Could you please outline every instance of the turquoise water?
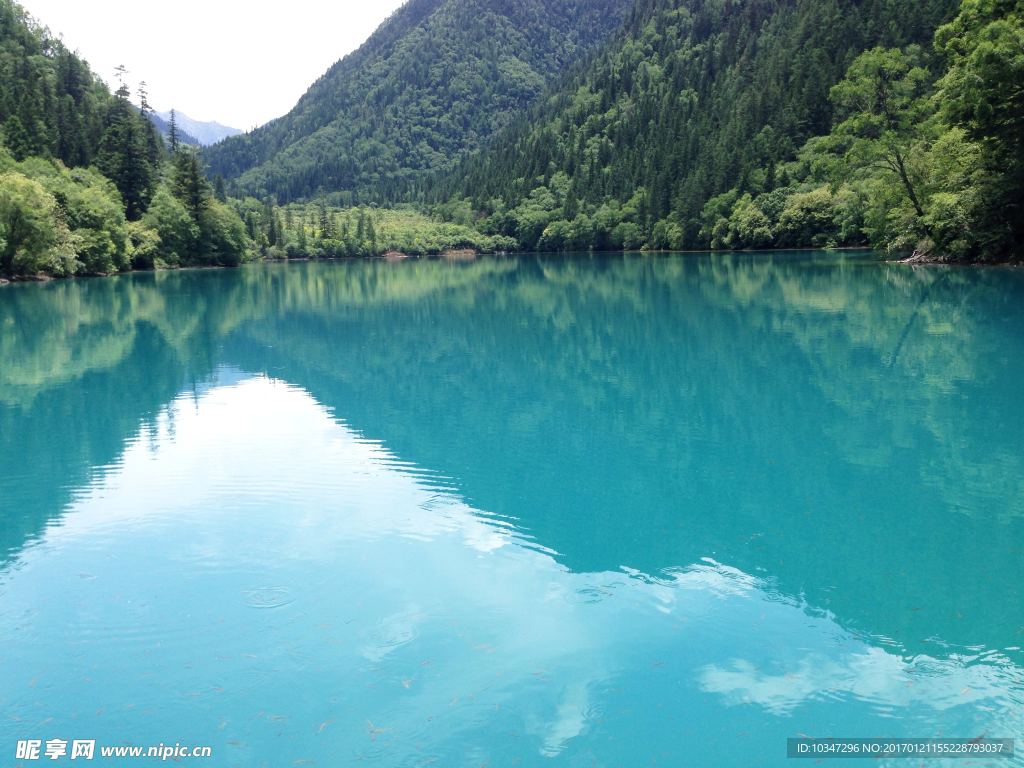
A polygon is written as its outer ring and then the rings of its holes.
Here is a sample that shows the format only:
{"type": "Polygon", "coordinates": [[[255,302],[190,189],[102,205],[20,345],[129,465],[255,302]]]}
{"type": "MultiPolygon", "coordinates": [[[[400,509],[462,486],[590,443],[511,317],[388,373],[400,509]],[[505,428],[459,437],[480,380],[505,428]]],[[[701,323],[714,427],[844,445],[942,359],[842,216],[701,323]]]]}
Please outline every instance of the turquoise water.
{"type": "Polygon", "coordinates": [[[439,766],[712,766],[785,765],[787,736],[1024,737],[1024,403],[1024,272],[915,268],[823,253],[544,257],[443,261],[304,263],[9,286],[0,295],[0,766],[35,763],[15,759],[18,740],[95,739],[99,746],[210,745],[211,758],[178,760],[212,766],[348,765],[439,766]]]}

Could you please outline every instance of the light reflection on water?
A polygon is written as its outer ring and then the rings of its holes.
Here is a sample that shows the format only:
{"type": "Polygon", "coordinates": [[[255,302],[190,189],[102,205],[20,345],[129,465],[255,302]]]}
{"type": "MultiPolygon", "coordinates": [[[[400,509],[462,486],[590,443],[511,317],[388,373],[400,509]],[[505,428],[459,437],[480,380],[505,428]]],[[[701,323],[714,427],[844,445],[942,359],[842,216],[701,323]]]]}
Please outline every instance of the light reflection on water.
{"type": "Polygon", "coordinates": [[[219,746],[217,763],[314,759],[340,763],[359,756],[397,766],[420,758],[462,764],[468,751],[482,762],[584,755],[611,764],[698,759],[742,764],[766,755],[765,743],[799,733],[885,735],[912,727],[915,733],[1017,733],[1020,669],[1003,655],[972,665],[962,654],[943,659],[895,654],[774,590],[770,581],[709,560],[651,575],[634,572],[574,573],[462,501],[457,494],[335,421],[305,392],[262,377],[175,400],[152,432],[131,444],[116,467],[25,552],[4,581],[5,683],[8,733],[72,734],[145,744],[178,739],[219,746]]]}
{"type": "Polygon", "coordinates": [[[1023,736],[1020,637],[1020,515],[1013,489],[1020,412],[1005,408],[1001,390],[1022,354],[999,346],[1005,316],[1019,323],[1021,308],[991,301],[993,287],[977,277],[927,303],[905,286],[879,300],[878,266],[764,265],[739,257],[686,263],[564,262],[534,273],[528,264],[438,265],[433,293],[418,274],[411,298],[377,265],[305,265],[208,276],[175,275],[152,297],[145,277],[66,291],[139,289],[134,317],[103,320],[56,347],[95,346],[77,377],[38,375],[47,345],[7,345],[0,439],[10,467],[0,511],[9,558],[0,571],[0,764],[8,765],[18,738],[95,738],[102,744],[175,742],[214,746],[213,765],[346,764],[356,759],[387,765],[528,765],[555,758],[573,765],[781,765],[788,736],[1023,736]],[[190,301],[205,308],[191,327],[158,300],[175,301],[177,280],[202,280],[190,301]],[[73,420],[38,449],[29,427],[73,420]],[[93,405],[96,423],[60,405],[61,396],[93,405]],[[946,564],[938,547],[943,529],[957,553],[946,564]],[[902,405],[890,400],[890,387],[910,384],[902,405]],[[97,392],[131,384],[108,405],[97,392]],[[62,487],[48,471],[63,465],[69,475],[62,487]]]}

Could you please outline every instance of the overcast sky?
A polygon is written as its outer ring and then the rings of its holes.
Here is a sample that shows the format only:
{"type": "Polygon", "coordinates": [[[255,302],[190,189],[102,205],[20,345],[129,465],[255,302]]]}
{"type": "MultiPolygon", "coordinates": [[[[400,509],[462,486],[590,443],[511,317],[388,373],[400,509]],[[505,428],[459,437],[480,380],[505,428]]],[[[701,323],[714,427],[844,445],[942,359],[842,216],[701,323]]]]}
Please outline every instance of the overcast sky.
{"type": "Polygon", "coordinates": [[[140,79],[147,82],[150,104],[160,112],[174,108],[199,121],[213,121],[246,130],[287,112],[313,81],[347,53],[357,48],[405,0],[289,0],[272,4],[242,0],[164,0],[160,3],[135,0],[19,0],[23,6],[55,35],[62,34],[66,46],[79,52],[108,84],[114,80],[114,66],[124,63],[133,94],[140,79]]]}

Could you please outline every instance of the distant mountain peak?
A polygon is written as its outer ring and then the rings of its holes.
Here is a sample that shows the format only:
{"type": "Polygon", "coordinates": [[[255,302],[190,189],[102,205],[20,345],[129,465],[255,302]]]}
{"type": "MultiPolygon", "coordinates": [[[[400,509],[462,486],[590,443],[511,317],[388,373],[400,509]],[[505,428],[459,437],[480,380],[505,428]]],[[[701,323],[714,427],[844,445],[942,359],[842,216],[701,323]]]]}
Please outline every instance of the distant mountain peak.
{"type": "MultiPolygon", "coordinates": [[[[202,146],[208,146],[228,137],[244,133],[241,129],[225,126],[216,121],[199,121],[191,118],[179,110],[174,109],[177,127],[192,137],[202,146]]],[[[170,120],[170,111],[157,111],[156,115],[166,122],[170,120]]]]}

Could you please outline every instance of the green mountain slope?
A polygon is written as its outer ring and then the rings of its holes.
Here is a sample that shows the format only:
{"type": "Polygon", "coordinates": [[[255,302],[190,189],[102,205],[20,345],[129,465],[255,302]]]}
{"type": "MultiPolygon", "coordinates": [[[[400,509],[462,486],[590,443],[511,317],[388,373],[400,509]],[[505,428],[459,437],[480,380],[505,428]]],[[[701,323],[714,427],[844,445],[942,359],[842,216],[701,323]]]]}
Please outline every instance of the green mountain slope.
{"type": "Polygon", "coordinates": [[[496,231],[517,237],[525,248],[707,247],[712,241],[704,210],[710,198],[730,190],[755,195],[776,188],[784,169],[810,137],[828,133],[834,120],[829,93],[858,55],[874,46],[911,47],[923,66],[935,66],[932,38],[938,25],[955,15],[957,0],[745,0],[641,0],[625,28],[563,92],[551,98],[482,151],[452,171],[423,184],[428,200],[441,201],[462,196],[491,213],[489,224],[496,231]]]}
{"type": "Polygon", "coordinates": [[[282,202],[338,191],[335,202],[394,201],[410,180],[449,166],[485,142],[538,99],[546,84],[618,28],[629,0],[410,0],[379,28],[363,46],[337,63],[313,85],[289,114],[247,134],[226,139],[202,153],[212,175],[220,173],[241,191],[261,198],[272,193],[282,202]]]}
{"type": "Polygon", "coordinates": [[[252,246],[240,217],[212,194],[196,155],[190,148],[172,147],[170,157],[155,125],[151,122],[144,86],[139,89],[139,106],[134,105],[120,69],[119,86],[113,94],[83,61],[13,0],[0,0],[0,281],[38,275],[104,274],[128,269],[192,265],[235,265],[249,257],[252,246]]]}
{"type": "Polygon", "coordinates": [[[19,159],[31,155],[55,157],[69,166],[88,165],[94,158],[103,133],[111,99],[108,89],[91,72],[87,63],[71,52],[57,39],[50,37],[47,30],[32,19],[23,8],[10,0],[1,0],[0,5],[0,123],[3,127],[5,145],[19,159]]]}

